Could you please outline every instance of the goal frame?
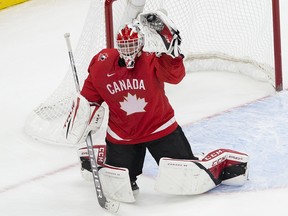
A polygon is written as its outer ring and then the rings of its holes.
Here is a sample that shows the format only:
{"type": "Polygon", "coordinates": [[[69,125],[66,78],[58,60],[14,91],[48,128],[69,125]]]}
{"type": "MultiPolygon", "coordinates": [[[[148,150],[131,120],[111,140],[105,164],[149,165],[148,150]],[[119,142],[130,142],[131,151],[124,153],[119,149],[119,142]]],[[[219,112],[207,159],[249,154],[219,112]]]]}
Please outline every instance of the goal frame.
{"type": "MultiPolygon", "coordinates": [[[[276,92],[277,91],[282,91],[283,89],[282,67],[281,48],[281,38],[280,19],[280,15],[279,0],[271,0],[272,8],[272,17],[273,29],[274,51],[274,56],[275,78],[275,83],[274,83],[276,92]]],[[[107,48],[113,48],[114,46],[114,40],[113,19],[113,3],[118,0],[105,0],[105,8],[104,6],[105,14],[105,18],[106,40],[106,44],[107,48]]]]}

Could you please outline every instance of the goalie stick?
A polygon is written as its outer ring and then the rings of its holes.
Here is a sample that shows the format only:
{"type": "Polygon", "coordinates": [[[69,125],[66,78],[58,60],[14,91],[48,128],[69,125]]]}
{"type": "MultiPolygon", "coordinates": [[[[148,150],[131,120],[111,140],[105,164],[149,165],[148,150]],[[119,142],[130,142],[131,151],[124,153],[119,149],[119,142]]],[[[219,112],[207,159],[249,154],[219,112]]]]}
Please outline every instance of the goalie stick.
{"type": "MultiPolygon", "coordinates": [[[[99,205],[103,208],[107,210],[115,213],[118,211],[120,203],[116,201],[106,198],[103,192],[103,190],[99,177],[98,169],[97,164],[97,159],[94,152],[92,138],[91,132],[90,132],[87,137],[86,141],[87,149],[91,165],[93,180],[95,187],[97,197],[99,205]]],[[[80,86],[76,68],[72,51],[72,49],[70,41],[70,34],[65,32],[64,36],[67,45],[69,57],[73,75],[74,80],[76,89],[79,94],[80,91],[80,86]]]]}

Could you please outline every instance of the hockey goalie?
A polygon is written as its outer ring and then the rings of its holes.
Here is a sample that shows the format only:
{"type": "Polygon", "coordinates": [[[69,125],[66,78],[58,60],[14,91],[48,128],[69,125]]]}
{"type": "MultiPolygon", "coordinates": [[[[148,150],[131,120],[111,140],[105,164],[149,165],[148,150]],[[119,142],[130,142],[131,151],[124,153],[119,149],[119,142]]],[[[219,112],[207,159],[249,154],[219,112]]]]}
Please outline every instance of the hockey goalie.
{"type": "MultiPolygon", "coordinates": [[[[162,192],[173,194],[200,194],[210,190],[221,184],[239,185],[243,184],[247,178],[247,168],[248,158],[246,154],[226,149],[218,149],[208,154],[201,160],[194,155],[189,142],[175,118],[173,109],[165,93],[164,83],[177,84],[185,77],[185,68],[183,62],[184,56],[180,50],[181,40],[180,33],[174,24],[162,10],[139,14],[137,19],[124,25],[120,28],[116,37],[117,49],[111,48],[104,49],[94,56],[88,68],[88,74],[80,93],[74,101],[71,113],[68,117],[64,127],[66,139],[70,142],[75,144],[84,142],[90,132],[96,132],[101,126],[104,114],[104,110],[101,105],[106,102],[109,109],[109,115],[106,136],[106,145],[95,146],[95,153],[98,157],[99,175],[105,197],[123,202],[134,202],[139,189],[137,182],[137,178],[142,172],[146,151],[147,149],[160,167],[156,183],[156,190],[162,192]]],[[[90,162],[85,147],[80,147],[79,152],[83,176],[87,178],[91,172],[90,162]]]]}

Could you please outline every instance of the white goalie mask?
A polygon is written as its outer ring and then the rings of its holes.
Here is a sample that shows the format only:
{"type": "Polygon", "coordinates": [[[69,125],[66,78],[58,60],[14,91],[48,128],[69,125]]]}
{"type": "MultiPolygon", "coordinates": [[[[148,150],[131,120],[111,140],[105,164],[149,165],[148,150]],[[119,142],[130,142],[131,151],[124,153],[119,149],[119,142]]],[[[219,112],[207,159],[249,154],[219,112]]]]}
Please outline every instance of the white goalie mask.
{"type": "Polygon", "coordinates": [[[119,30],[116,41],[117,43],[117,48],[121,58],[123,58],[128,69],[134,68],[135,63],[135,59],[142,49],[144,44],[144,39],[142,34],[139,29],[131,24],[127,24],[119,30]]]}

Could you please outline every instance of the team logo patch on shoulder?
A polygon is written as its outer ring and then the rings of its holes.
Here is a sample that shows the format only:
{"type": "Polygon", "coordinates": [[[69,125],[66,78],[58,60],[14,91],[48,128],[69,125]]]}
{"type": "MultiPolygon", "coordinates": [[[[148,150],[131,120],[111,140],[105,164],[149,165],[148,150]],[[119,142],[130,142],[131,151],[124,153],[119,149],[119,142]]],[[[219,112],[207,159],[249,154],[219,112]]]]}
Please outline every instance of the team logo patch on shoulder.
{"type": "Polygon", "coordinates": [[[100,53],[98,59],[98,61],[104,61],[108,58],[108,54],[106,53],[100,53]]]}

